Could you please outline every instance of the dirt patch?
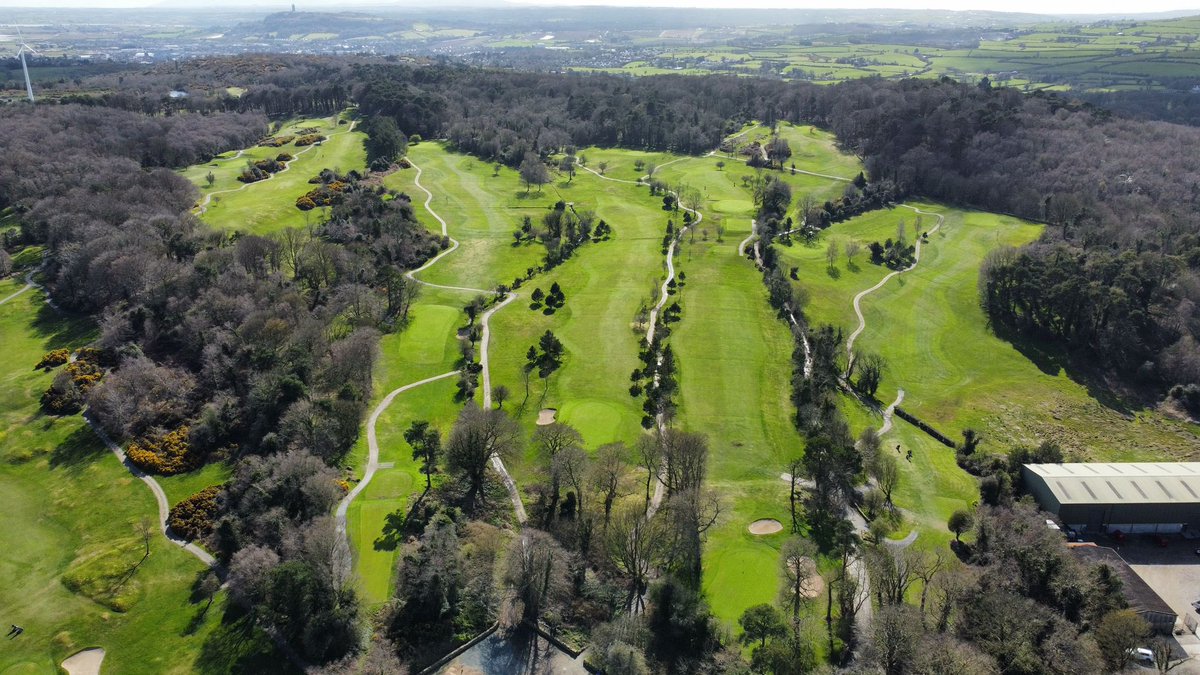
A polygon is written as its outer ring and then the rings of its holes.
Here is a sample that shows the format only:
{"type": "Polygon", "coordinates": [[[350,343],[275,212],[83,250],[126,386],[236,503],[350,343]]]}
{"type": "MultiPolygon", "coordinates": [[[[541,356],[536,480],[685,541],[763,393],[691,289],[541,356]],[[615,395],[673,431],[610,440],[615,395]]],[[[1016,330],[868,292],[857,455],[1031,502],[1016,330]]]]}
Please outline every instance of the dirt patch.
{"type": "Polygon", "coordinates": [[[556,421],[556,416],[557,410],[553,408],[547,408],[539,411],[538,419],[537,419],[536,424],[540,426],[546,426],[552,424],[556,421]]]}
{"type": "Polygon", "coordinates": [[[783,530],[783,526],[779,521],[772,519],[760,519],[751,523],[748,528],[751,534],[758,535],[767,535],[777,533],[783,530]]]}
{"type": "Polygon", "coordinates": [[[70,675],[99,675],[101,664],[105,656],[105,650],[100,648],[94,648],[81,651],[69,657],[61,663],[62,667],[70,675]]]}

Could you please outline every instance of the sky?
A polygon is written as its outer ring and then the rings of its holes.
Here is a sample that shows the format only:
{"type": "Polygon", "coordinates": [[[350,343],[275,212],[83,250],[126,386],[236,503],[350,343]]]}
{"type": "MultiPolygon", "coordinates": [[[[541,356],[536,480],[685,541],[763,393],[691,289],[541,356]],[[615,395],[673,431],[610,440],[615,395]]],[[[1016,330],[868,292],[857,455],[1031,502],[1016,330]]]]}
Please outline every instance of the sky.
{"type": "MultiPolygon", "coordinates": [[[[1200,0],[1061,0],[509,0],[496,4],[535,5],[573,5],[660,6],[716,8],[797,8],[810,9],[833,8],[864,9],[876,8],[905,9],[980,10],[1052,14],[1115,14],[1144,13],[1194,9],[1200,15],[1200,0]]],[[[44,7],[116,8],[125,7],[218,5],[222,6],[245,5],[233,0],[213,0],[202,3],[198,0],[0,0],[0,7],[44,7]]],[[[318,10],[351,6],[455,6],[454,0],[405,0],[401,3],[390,0],[299,0],[296,4],[298,9],[318,10]]],[[[290,2],[265,1],[254,5],[266,12],[288,7],[290,2]]]]}

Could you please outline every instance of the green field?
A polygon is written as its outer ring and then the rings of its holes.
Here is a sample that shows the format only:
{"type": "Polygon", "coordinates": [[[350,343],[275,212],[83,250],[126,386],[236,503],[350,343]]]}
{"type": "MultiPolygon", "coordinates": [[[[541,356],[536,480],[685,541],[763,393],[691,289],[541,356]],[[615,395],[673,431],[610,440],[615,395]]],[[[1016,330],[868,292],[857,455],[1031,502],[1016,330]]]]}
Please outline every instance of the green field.
{"type": "MultiPolygon", "coordinates": [[[[42,291],[32,290],[0,306],[0,338],[9,357],[0,369],[0,551],[0,573],[7,582],[0,586],[0,617],[26,629],[0,653],[0,673],[56,673],[62,659],[88,646],[106,648],[105,672],[140,673],[232,672],[240,668],[255,669],[254,654],[264,646],[242,621],[222,624],[223,598],[201,619],[203,605],[190,602],[191,587],[206,567],[192,556],[166,541],[157,528],[157,510],[151,492],[122,466],[78,416],[50,417],[41,414],[38,399],[54,377],[32,367],[51,348],[85,346],[96,333],[87,320],[61,318],[44,304],[42,291]],[[136,527],[143,521],[151,524],[150,554],[141,564],[144,543],[136,527]]],[[[6,297],[21,284],[11,279],[0,281],[0,297],[6,297]]]]}
{"type": "Polygon", "coordinates": [[[266,234],[287,228],[319,223],[324,216],[322,207],[305,212],[295,207],[295,201],[314,187],[307,182],[326,167],[344,173],[353,169],[362,170],[365,166],[364,134],[352,130],[350,124],[339,124],[342,117],[303,119],[286,124],[276,135],[294,135],[298,129],[315,128],[329,139],[318,145],[296,148],[293,142],[277,148],[253,147],[240,153],[226,153],[209,163],[190,167],[181,173],[202,191],[197,205],[203,221],[221,229],[257,234],[266,234]],[[240,183],[237,179],[248,161],[275,157],[281,153],[288,153],[296,158],[288,163],[288,170],[272,175],[269,179],[249,184],[240,183]],[[211,172],[215,178],[210,188],[205,177],[211,172]]]}
{"type": "Polygon", "coordinates": [[[1194,77],[1200,67],[1200,50],[1193,49],[1200,36],[1200,17],[1154,21],[1103,21],[1092,24],[1055,23],[1038,26],[1011,26],[979,31],[982,35],[974,48],[951,48],[866,41],[863,36],[831,34],[799,44],[780,28],[764,27],[750,44],[658,48],[652,55],[628,62],[621,68],[597,69],[636,75],[724,73],[742,75],[766,75],[824,83],[869,77],[897,78],[949,76],[972,82],[986,76],[995,82],[1025,90],[1078,88],[1082,90],[1163,89],[1171,79],[1194,77]]]}

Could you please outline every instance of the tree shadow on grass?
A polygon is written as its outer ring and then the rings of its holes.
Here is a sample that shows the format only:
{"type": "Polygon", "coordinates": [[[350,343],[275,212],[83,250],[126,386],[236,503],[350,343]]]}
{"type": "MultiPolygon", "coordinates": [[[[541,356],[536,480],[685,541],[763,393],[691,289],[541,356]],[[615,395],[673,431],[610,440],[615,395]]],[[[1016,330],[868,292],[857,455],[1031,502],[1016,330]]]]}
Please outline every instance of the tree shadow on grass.
{"type": "Polygon", "coordinates": [[[44,349],[48,351],[61,348],[69,348],[82,346],[94,337],[95,326],[87,317],[59,313],[43,301],[39,306],[31,325],[35,333],[44,340],[44,349]]]}
{"type": "Polygon", "coordinates": [[[1054,377],[1064,372],[1073,382],[1085,388],[1089,396],[1105,407],[1127,417],[1131,416],[1137,407],[1143,407],[1135,400],[1125,400],[1152,395],[1130,390],[1121,393],[1113,388],[1116,383],[1105,380],[1102,372],[1097,370],[1082,357],[1074,358],[1058,344],[1025,335],[1007,326],[991,323],[990,328],[997,337],[1007,342],[1045,374],[1054,377]]]}
{"type": "Polygon", "coordinates": [[[227,603],[219,624],[206,640],[194,666],[195,672],[211,675],[223,675],[229,673],[294,673],[298,672],[284,655],[280,654],[268,636],[256,626],[252,616],[232,603],[227,603]]]}
{"type": "Polygon", "coordinates": [[[104,454],[107,450],[104,444],[96,434],[87,425],[78,428],[52,450],[49,461],[51,468],[62,468],[77,469],[104,454]]]}
{"type": "Polygon", "coordinates": [[[833,266],[826,266],[826,273],[833,279],[839,279],[841,276],[841,269],[833,266]]]}

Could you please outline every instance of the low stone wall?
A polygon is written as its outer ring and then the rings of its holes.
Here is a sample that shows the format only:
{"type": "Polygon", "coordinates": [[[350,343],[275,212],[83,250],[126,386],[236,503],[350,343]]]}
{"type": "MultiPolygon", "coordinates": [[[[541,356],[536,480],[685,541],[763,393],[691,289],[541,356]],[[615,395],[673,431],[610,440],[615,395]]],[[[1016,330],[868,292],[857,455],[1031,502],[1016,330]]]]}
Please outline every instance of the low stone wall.
{"type": "Polygon", "coordinates": [[[952,449],[957,449],[957,444],[949,438],[925,422],[897,406],[894,410],[895,415],[912,424],[926,433],[936,440],[952,449]]]}
{"type": "Polygon", "coordinates": [[[491,635],[498,629],[498,622],[493,624],[481,633],[462,645],[452,651],[433,664],[420,671],[417,675],[431,675],[477,644],[491,635]]]}

